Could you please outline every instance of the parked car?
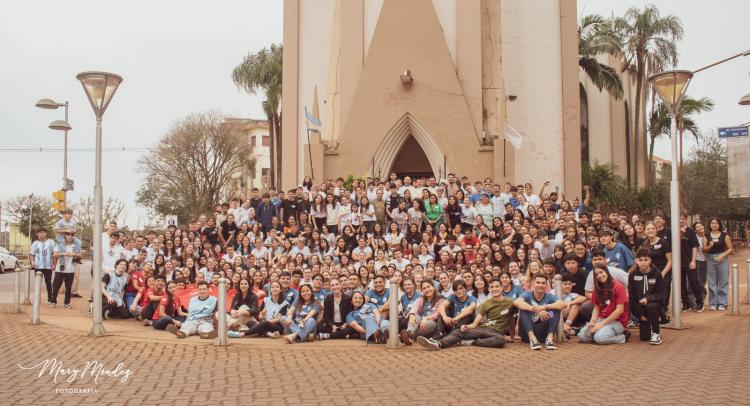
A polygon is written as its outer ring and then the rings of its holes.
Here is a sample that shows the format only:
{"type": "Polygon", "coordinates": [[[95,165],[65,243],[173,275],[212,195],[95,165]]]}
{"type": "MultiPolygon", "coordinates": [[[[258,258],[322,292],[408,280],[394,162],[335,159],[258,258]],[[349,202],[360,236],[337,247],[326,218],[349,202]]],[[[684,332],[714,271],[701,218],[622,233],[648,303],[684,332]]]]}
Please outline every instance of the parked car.
{"type": "Polygon", "coordinates": [[[6,269],[10,270],[14,270],[17,266],[18,262],[17,258],[6,249],[0,246],[0,274],[4,273],[6,269]]]}

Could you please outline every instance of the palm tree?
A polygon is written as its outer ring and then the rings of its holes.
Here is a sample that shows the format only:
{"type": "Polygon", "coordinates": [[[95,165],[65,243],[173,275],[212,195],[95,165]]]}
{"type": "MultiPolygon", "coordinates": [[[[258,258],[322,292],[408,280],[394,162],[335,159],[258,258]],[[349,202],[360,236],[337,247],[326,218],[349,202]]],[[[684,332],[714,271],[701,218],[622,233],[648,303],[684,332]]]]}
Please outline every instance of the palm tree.
{"type": "MultiPolygon", "coordinates": [[[[704,112],[712,110],[714,103],[711,99],[704,97],[697,99],[693,99],[686,95],[683,99],[680,111],[677,115],[677,127],[680,139],[680,149],[679,166],[682,167],[682,136],[685,131],[689,132],[698,142],[699,138],[699,129],[696,123],[694,115],[704,112]]],[[[653,157],[654,145],[657,138],[671,135],[671,116],[666,105],[662,102],[658,102],[652,110],[649,120],[649,135],[650,139],[649,152],[649,166],[653,167],[653,157]]],[[[651,171],[651,179],[653,182],[653,171],[651,171]]]]}
{"type": "Polygon", "coordinates": [[[599,15],[587,15],[582,18],[578,26],[579,49],[579,66],[586,74],[594,85],[600,90],[605,89],[616,99],[621,99],[623,95],[623,88],[621,79],[617,71],[610,66],[600,63],[596,58],[599,54],[621,55],[621,45],[616,35],[611,29],[611,23],[599,15]]]}
{"type": "Polygon", "coordinates": [[[623,44],[623,50],[627,59],[625,69],[630,68],[634,69],[636,77],[635,118],[634,142],[636,146],[634,150],[634,177],[636,184],[638,177],[638,142],[640,135],[646,133],[646,122],[641,123],[641,100],[644,96],[646,104],[648,93],[644,94],[646,78],[649,74],[660,71],[664,65],[676,65],[678,56],[675,42],[681,39],[683,35],[682,21],[677,17],[672,15],[661,17],[658,9],[653,5],[647,5],[642,11],[637,7],[630,7],[623,17],[615,19],[613,25],[623,44]]]}
{"type": "Polygon", "coordinates": [[[283,45],[272,44],[269,48],[264,48],[254,54],[249,54],[243,58],[242,62],[233,69],[232,78],[235,85],[252,95],[257,94],[261,90],[265,92],[266,99],[263,103],[263,109],[266,114],[269,124],[270,173],[271,172],[270,184],[279,187],[278,183],[281,178],[281,169],[282,147],[281,141],[282,131],[281,121],[282,117],[280,108],[282,93],[282,61],[283,45]]]}

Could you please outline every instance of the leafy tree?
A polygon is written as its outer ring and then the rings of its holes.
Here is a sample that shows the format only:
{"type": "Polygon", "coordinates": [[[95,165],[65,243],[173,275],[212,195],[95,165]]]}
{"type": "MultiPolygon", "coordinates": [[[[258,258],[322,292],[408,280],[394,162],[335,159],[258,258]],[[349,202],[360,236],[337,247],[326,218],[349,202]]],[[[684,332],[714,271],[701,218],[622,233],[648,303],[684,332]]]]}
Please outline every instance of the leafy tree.
{"type": "Polygon", "coordinates": [[[596,58],[602,54],[617,55],[621,54],[621,46],[615,32],[611,30],[612,23],[598,15],[587,15],[582,18],[578,26],[579,52],[579,67],[584,71],[591,81],[600,91],[604,89],[617,99],[621,99],[623,95],[623,88],[621,79],[617,71],[608,65],[600,63],[596,58]]]}
{"type": "Polygon", "coordinates": [[[29,209],[30,196],[16,196],[6,201],[3,209],[12,223],[17,224],[20,230],[23,235],[29,236],[29,217],[31,214],[31,239],[35,238],[37,230],[41,227],[46,228],[49,236],[53,238],[55,234],[53,228],[54,224],[59,218],[59,214],[52,206],[52,199],[47,198],[35,195],[31,196],[31,212],[29,209]]]}
{"type": "Polygon", "coordinates": [[[627,180],[616,174],[616,167],[612,164],[599,164],[595,162],[592,166],[584,162],[583,169],[583,184],[590,186],[592,207],[604,210],[623,210],[633,213],[638,213],[652,217],[655,213],[669,211],[669,189],[668,182],[662,181],[653,182],[641,189],[632,188],[628,185],[627,180]]]}
{"type": "Polygon", "coordinates": [[[280,108],[282,93],[282,71],[283,45],[272,44],[269,48],[264,48],[254,54],[249,54],[243,58],[242,62],[233,69],[232,74],[233,81],[236,86],[254,96],[260,91],[264,92],[266,99],[263,103],[263,108],[269,122],[269,145],[271,153],[271,165],[270,169],[271,175],[270,183],[278,187],[281,178],[282,146],[281,142],[282,136],[282,114],[280,108]]]}
{"type": "MultiPolygon", "coordinates": [[[[95,220],[93,206],[93,197],[89,196],[80,198],[79,202],[73,206],[73,219],[77,222],[79,230],[78,237],[82,240],[85,247],[91,246],[93,239],[93,228],[95,220]]],[[[115,198],[109,197],[103,202],[102,213],[102,221],[104,230],[110,222],[119,222],[125,207],[124,203],[115,198]]]]}
{"type": "Polygon", "coordinates": [[[715,216],[723,219],[736,220],[745,220],[750,218],[750,198],[729,198],[728,190],[727,150],[718,137],[707,135],[701,137],[697,147],[690,155],[683,168],[683,178],[681,194],[685,209],[692,214],[697,214],[704,219],[715,216]]]}
{"type": "Polygon", "coordinates": [[[232,175],[242,171],[243,167],[251,172],[254,171],[255,160],[252,147],[240,130],[238,125],[226,123],[220,114],[212,112],[204,114],[194,114],[175,124],[160,141],[157,147],[139,161],[140,171],[145,174],[144,182],[137,194],[136,202],[150,210],[151,216],[161,216],[169,214],[176,214],[180,222],[186,222],[203,214],[211,212],[213,205],[226,198],[227,188],[232,180],[232,175]]]}
{"type": "MultiPolygon", "coordinates": [[[[634,143],[639,146],[639,137],[646,134],[645,121],[641,119],[641,107],[642,99],[649,94],[643,95],[648,75],[661,71],[665,66],[676,65],[678,57],[676,42],[683,37],[683,27],[680,19],[674,15],[661,16],[657,7],[653,5],[647,5],[642,10],[637,7],[632,7],[627,10],[624,16],[614,19],[614,29],[620,37],[627,60],[625,69],[632,68],[636,75],[635,116],[634,143]]],[[[635,147],[634,161],[639,162],[639,148],[635,147]]],[[[638,165],[634,171],[634,178],[638,180],[638,165]]]]}
{"type": "MultiPolygon", "coordinates": [[[[694,116],[699,113],[712,110],[714,104],[712,100],[706,97],[694,99],[686,95],[683,100],[680,111],[677,115],[677,124],[680,140],[680,142],[685,131],[691,134],[698,142],[700,132],[694,116]]],[[[652,110],[649,119],[649,137],[650,137],[648,161],[652,168],[654,164],[653,158],[655,142],[658,138],[671,135],[671,122],[672,118],[666,105],[659,101],[652,110]]],[[[651,172],[651,179],[655,175],[653,169],[651,172]]],[[[682,156],[679,161],[682,162],[682,156]]]]}

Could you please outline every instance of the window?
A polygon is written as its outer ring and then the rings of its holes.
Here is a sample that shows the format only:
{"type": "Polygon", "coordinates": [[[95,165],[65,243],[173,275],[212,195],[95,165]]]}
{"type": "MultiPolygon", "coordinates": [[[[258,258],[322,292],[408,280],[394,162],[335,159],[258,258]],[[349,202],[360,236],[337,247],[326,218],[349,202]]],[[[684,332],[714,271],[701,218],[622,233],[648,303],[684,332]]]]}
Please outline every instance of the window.
{"type": "Polygon", "coordinates": [[[270,176],[270,168],[262,168],[261,174],[265,177],[266,176],[270,176]]]}
{"type": "Polygon", "coordinates": [[[256,142],[256,136],[251,136],[250,139],[250,145],[254,147],[257,145],[256,142]]]}
{"type": "Polygon", "coordinates": [[[270,146],[270,137],[267,135],[263,135],[262,138],[262,146],[270,146]]]}

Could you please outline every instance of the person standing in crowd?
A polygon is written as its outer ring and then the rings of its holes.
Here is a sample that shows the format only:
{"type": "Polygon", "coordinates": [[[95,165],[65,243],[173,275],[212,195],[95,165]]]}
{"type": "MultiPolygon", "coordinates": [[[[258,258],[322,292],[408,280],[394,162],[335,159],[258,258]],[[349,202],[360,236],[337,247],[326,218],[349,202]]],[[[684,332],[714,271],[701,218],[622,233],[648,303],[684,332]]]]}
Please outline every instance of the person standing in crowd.
{"type": "Polygon", "coordinates": [[[47,303],[52,305],[52,270],[53,254],[55,247],[55,243],[47,238],[47,230],[42,227],[37,230],[37,240],[31,244],[29,255],[29,259],[31,267],[36,273],[41,272],[43,275],[47,292],[47,303]]]}
{"type": "Polygon", "coordinates": [[[706,254],[707,274],[709,297],[709,309],[725,311],[728,303],[728,272],[729,262],[727,257],[733,253],[733,246],[730,236],[725,232],[719,219],[715,218],[711,218],[709,222],[709,231],[707,235],[703,246],[703,250],[706,254]]]}
{"type": "Polygon", "coordinates": [[[705,303],[708,293],[706,289],[707,272],[706,261],[706,254],[703,249],[706,242],[705,226],[701,222],[697,222],[692,225],[693,230],[696,232],[696,235],[699,245],[696,256],[696,266],[698,279],[699,291],[700,293],[693,292],[691,287],[689,294],[689,300],[696,312],[702,312],[705,307],[705,303]],[[701,301],[696,300],[699,294],[702,299],[701,301]]]}
{"type": "Polygon", "coordinates": [[[73,277],[74,277],[74,261],[81,258],[80,249],[74,242],[74,236],[72,231],[65,231],[63,243],[58,243],[54,250],[53,258],[55,273],[53,284],[53,289],[50,306],[55,307],[57,303],[57,298],[61,285],[65,284],[64,306],[68,309],[72,308],[71,301],[73,277]]]}
{"type": "MultiPolygon", "coordinates": [[[[688,285],[693,292],[697,292],[700,295],[701,288],[698,281],[697,262],[697,255],[700,244],[697,236],[694,230],[688,226],[686,213],[681,213],[679,218],[681,251],[681,295],[683,311],[687,310],[702,311],[702,305],[700,310],[696,307],[691,307],[688,292],[688,285]]],[[[703,302],[702,296],[696,296],[696,302],[703,302]]]]}

